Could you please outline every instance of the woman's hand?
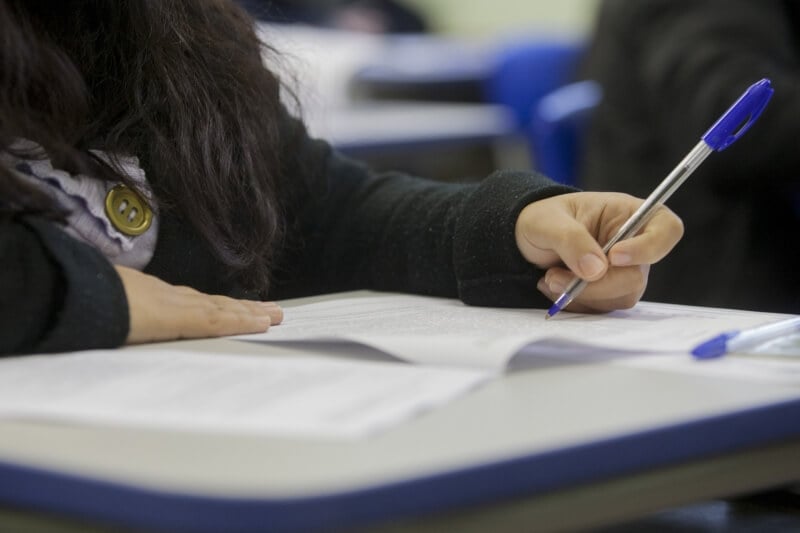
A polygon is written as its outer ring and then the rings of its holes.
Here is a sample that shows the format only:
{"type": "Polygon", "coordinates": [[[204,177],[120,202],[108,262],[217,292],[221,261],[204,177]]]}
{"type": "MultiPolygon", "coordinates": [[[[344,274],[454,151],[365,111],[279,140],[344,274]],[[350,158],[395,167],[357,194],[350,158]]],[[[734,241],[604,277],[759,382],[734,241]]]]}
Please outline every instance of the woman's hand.
{"type": "Polygon", "coordinates": [[[189,338],[215,337],[239,334],[264,332],[272,325],[280,323],[283,317],[281,308],[273,302],[259,302],[205,294],[188,287],[171,285],[157,278],[126,267],[117,266],[116,269],[122,281],[128,300],[130,325],[127,343],[131,344],[189,338]]]}
{"type": "Polygon", "coordinates": [[[547,271],[538,284],[539,290],[553,301],[558,298],[575,275],[591,282],[566,309],[578,312],[603,311],[631,307],[639,301],[646,287],[650,264],[657,262],[669,252],[684,234],[681,220],[666,207],[659,208],[652,218],[634,237],[620,241],[611,248],[607,258],[601,248],[644,201],[626,194],[581,192],[556,196],[532,203],[524,208],[516,223],[515,235],[518,248],[526,260],[547,271]]]}

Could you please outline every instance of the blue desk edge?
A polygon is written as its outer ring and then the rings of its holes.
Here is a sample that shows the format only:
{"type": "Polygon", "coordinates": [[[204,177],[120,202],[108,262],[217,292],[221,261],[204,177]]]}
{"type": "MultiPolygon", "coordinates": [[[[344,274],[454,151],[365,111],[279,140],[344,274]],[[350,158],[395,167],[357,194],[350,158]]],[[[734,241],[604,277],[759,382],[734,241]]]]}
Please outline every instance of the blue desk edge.
{"type": "Polygon", "coordinates": [[[358,490],[300,498],[276,499],[255,499],[200,496],[151,490],[35,468],[0,461],[0,502],[17,507],[59,514],[76,519],[127,527],[187,532],[311,531],[321,529],[356,527],[501,501],[515,497],[532,496],[655,469],[800,438],[800,424],[791,422],[800,420],[800,400],[794,400],[549,451],[358,490]]]}

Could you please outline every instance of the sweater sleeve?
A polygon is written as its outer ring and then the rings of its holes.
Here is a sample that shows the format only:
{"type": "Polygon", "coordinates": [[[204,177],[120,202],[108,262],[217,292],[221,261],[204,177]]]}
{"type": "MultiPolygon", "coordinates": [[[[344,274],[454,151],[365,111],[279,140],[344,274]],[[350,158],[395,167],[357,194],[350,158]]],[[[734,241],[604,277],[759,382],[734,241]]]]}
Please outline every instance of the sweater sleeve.
{"type": "Polygon", "coordinates": [[[514,229],[517,215],[529,202],[572,190],[535,173],[504,171],[495,173],[479,183],[465,184],[442,183],[399,173],[374,173],[364,165],[331,152],[325,144],[309,140],[304,159],[321,161],[318,173],[304,173],[307,190],[297,205],[298,233],[290,240],[294,249],[289,251],[273,284],[273,296],[278,298],[336,291],[359,289],[395,291],[460,298],[467,303],[475,305],[542,307],[549,303],[535,288],[541,272],[525,261],[516,247],[514,229]]]}
{"type": "Polygon", "coordinates": [[[122,284],[111,264],[93,248],[70,237],[53,222],[30,216],[0,222],[0,256],[3,260],[3,275],[0,279],[0,293],[2,300],[0,307],[0,355],[40,352],[54,352],[113,347],[122,344],[127,336],[129,324],[127,302],[122,284]]]}
{"type": "Polygon", "coordinates": [[[468,192],[464,201],[459,204],[453,242],[453,262],[459,297],[466,303],[474,305],[506,307],[546,307],[552,304],[535,287],[543,272],[526,261],[522,256],[516,244],[515,233],[516,220],[524,207],[533,202],[556,195],[575,191],[575,189],[553,182],[540,174],[518,171],[497,171],[468,192]]]}

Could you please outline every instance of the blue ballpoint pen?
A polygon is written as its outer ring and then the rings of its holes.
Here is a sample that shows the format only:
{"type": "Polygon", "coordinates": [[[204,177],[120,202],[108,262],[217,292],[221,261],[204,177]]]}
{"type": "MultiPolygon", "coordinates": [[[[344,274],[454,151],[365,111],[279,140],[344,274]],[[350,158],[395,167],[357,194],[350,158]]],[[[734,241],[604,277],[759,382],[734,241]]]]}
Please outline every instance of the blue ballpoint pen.
{"type": "MultiPolygon", "coordinates": [[[[658,186],[630,218],[622,226],[614,236],[603,246],[603,253],[608,254],[609,250],[619,241],[635,235],[678,188],[698,167],[712,151],[722,151],[733,143],[747,131],[763,111],[772,95],[773,91],[769,79],[763,79],[748,88],[743,94],[702,137],[700,141],[658,186]]],[[[576,276],[547,312],[545,319],[551,318],[571,303],[589,283],[576,276]]]]}
{"type": "Polygon", "coordinates": [[[741,351],[756,347],[768,341],[780,338],[795,332],[800,332],[800,317],[797,317],[746,330],[726,332],[695,347],[691,352],[696,359],[710,359],[722,356],[727,353],[741,351]]]}

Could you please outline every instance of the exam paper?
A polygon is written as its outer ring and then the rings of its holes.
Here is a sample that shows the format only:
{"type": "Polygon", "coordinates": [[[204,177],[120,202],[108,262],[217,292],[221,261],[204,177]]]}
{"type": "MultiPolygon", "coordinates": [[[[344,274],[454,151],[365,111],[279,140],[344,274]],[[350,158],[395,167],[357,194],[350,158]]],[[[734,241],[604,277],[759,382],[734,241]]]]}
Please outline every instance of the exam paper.
{"type": "Polygon", "coordinates": [[[603,314],[585,314],[563,313],[548,321],[544,320],[545,310],[472,307],[453,299],[435,298],[401,294],[368,293],[363,295],[284,308],[284,322],[263,334],[240,336],[236,339],[260,342],[317,342],[322,345],[343,342],[363,344],[404,360],[420,364],[482,368],[501,373],[510,366],[526,366],[527,361],[559,360],[569,362],[590,362],[651,354],[678,353],[686,355],[698,343],[727,330],[752,327],[781,319],[784,315],[641,302],[632,309],[603,314]]]}
{"type": "Polygon", "coordinates": [[[254,356],[184,352],[175,350],[151,351],[120,350],[106,351],[101,350],[58,355],[28,356],[0,359],[0,418],[36,419],[106,425],[227,433],[231,432],[344,439],[366,436],[391,426],[423,411],[444,403],[487,380],[488,373],[466,369],[446,369],[385,362],[340,360],[310,356],[254,356]]]}

